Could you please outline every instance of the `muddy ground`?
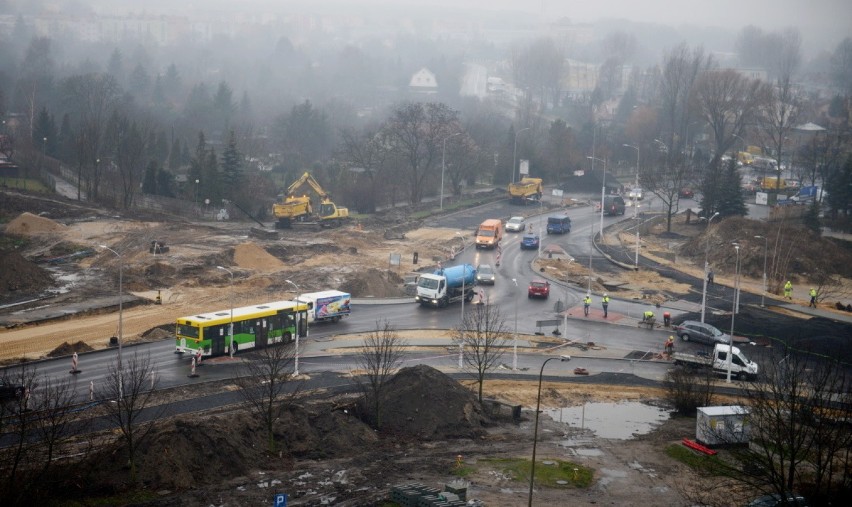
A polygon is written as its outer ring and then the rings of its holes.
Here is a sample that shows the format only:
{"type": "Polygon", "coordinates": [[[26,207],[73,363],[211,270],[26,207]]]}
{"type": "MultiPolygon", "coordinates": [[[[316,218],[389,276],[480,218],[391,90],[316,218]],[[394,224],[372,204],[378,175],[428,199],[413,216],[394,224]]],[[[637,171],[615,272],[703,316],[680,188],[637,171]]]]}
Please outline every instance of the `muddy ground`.
{"type": "MultiPolygon", "coordinates": [[[[150,304],[159,292],[164,305],[145,304],[124,309],[123,325],[126,341],[160,338],[153,329],[204,308],[229,306],[231,293],[237,306],[293,296],[288,279],[305,291],[335,288],[351,292],[356,297],[390,297],[404,294],[403,281],[415,250],[423,263],[452,258],[456,253],[443,240],[457,231],[420,227],[399,211],[353,226],[306,235],[297,231],[280,231],[276,240],[251,236],[245,223],[202,223],[155,215],[127,217],[60,199],[0,192],[0,218],[5,224],[2,246],[4,266],[16,267],[0,271],[0,304],[12,304],[49,295],[51,304],[76,301],[117,291],[119,263],[125,289],[150,304]],[[152,240],[170,247],[166,254],[148,251],[152,240]],[[400,253],[402,267],[389,267],[390,253],[400,253]],[[120,262],[115,255],[97,246],[106,245],[123,254],[120,262]],[[228,267],[234,279],[217,266],[228,267]]],[[[404,423],[427,422],[426,414],[457,422],[451,431],[425,433],[422,426],[378,434],[336,407],[350,405],[345,399],[322,399],[302,402],[289,413],[300,424],[279,429],[289,446],[278,456],[264,453],[253,421],[238,413],[218,412],[205,417],[173,420],[158,428],[154,445],[146,451],[146,488],[164,496],[158,505],[246,505],[268,503],[272,490],[299,491],[304,505],[337,505],[376,505],[383,492],[394,483],[418,481],[437,488],[452,478],[458,454],[469,463],[487,463],[483,458],[529,456],[532,425],[530,411],[519,424],[482,416],[474,403],[460,402],[461,412],[444,410],[445,398],[457,391],[424,374],[426,391],[407,399],[421,401],[398,412],[404,423]],[[206,467],[216,468],[216,481],[196,479],[206,467]],[[189,470],[193,473],[175,475],[171,470],[189,470]]],[[[596,469],[595,481],[590,489],[543,489],[536,492],[536,505],[610,504],[685,505],[693,503],[687,490],[702,489],[700,480],[664,454],[665,445],[694,434],[694,420],[674,419],[652,434],[627,441],[610,441],[541,417],[539,458],[572,459],[596,469]],[[565,439],[580,439],[592,452],[584,454],[557,445],[565,439]]],[[[112,312],[31,326],[17,326],[0,333],[0,357],[7,360],[61,354],[80,347],[102,348],[116,331],[116,316],[112,312]]],[[[593,399],[633,399],[659,404],[663,394],[654,389],[583,385],[544,384],[542,406],[556,408],[593,399]]],[[[470,477],[473,494],[490,505],[525,505],[527,485],[491,464],[481,464],[470,477]]],[[[656,286],[674,294],[687,289],[681,281],[649,271],[621,273],[626,298],[638,287],[656,286]]],[[[536,383],[487,383],[485,392],[529,409],[534,405],[536,383]]],[[[679,236],[647,234],[642,253],[663,258],[690,241],[688,224],[679,236]]],[[[114,457],[102,460],[114,473],[103,474],[104,493],[121,484],[123,465],[114,457]]],[[[780,318],[772,332],[808,330],[807,320],[780,318]]],[[[742,319],[756,335],[765,327],[760,316],[742,319]]],[[[573,263],[563,276],[583,279],[589,274],[573,263]]],[[[749,283],[759,291],[759,281],[752,274],[749,283]]],[[[749,255],[762,260],[761,248],[749,255]]],[[[691,256],[675,254],[675,262],[691,256]]],[[[611,241],[630,241],[620,235],[611,241]]],[[[685,248],[695,257],[695,246],[685,248]]],[[[722,266],[724,259],[710,259],[722,266]]],[[[729,276],[720,268],[719,277],[729,276]]]]}

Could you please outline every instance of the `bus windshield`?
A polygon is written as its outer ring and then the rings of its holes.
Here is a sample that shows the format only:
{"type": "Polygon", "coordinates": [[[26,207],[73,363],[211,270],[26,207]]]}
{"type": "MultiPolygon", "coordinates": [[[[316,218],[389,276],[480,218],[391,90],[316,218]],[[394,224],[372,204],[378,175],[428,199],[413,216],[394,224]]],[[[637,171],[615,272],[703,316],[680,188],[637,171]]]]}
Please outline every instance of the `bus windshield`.
{"type": "Polygon", "coordinates": [[[177,334],[181,336],[192,338],[198,338],[198,328],[194,326],[189,325],[177,324],[177,334]]]}

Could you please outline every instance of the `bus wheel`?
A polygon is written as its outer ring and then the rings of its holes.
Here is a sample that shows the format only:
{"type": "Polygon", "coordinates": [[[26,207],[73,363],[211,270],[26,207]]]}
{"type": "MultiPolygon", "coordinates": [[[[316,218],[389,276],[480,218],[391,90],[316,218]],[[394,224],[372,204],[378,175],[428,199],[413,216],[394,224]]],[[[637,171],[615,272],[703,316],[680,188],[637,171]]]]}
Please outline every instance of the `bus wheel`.
{"type": "Polygon", "coordinates": [[[289,343],[289,342],[293,341],[292,334],[289,332],[285,332],[283,336],[283,339],[285,343],[289,343]]]}

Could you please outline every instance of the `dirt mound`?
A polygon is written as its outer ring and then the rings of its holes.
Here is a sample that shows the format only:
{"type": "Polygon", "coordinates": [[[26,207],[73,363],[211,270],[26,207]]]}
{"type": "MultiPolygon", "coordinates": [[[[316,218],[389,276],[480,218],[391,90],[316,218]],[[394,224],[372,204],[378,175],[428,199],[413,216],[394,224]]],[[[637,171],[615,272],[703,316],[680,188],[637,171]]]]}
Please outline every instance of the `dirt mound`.
{"type": "Polygon", "coordinates": [[[245,243],[236,246],[234,250],[234,263],[242,268],[250,269],[267,272],[279,270],[284,267],[284,263],[254,243],[245,243]]]}
{"type": "Polygon", "coordinates": [[[48,218],[38,216],[28,212],[24,212],[16,218],[8,223],[5,230],[6,234],[22,236],[28,236],[48,233],[60,231],[65,227],[48,218]]]}
{"type": "Polygon", "coordinates": [[[0,264],[3,268],[0,272],[0,300],[7,296],[17,296],[37,293],[51,286],[53,281],[49,272],[28,261],[20,253],[13,251],[0,251],[0,264]]]}
{"type": "Polygon", "coordinates": [[[49,357],[59,357],[71,355],[76,352],[79,353],[93,351],[94,349],[82,341],[71,344],[65,342],[46,355],[49,357]]]}
{"type": "Polygon", "coordinates": [[[401,297],[405,296],[404,290],[402,286],[404,280],[397,274],[390,271],[386,271],[370,268],[361,273],[351,273],[347,274],[344,280],[340,285],[340,290],[351,294],[355,297],[401,297]]]}
{"type": "Polygon", "coordinates": [[[429,366],[419,365],[414,367],[402,368],[388,383],[381,404],[385,409],[382,415],[382,430],[425,440],[441,440],[451,438],[474,438],[484,434],[484,426],[490,422],[473,393],[445,374],[429,366]]]}

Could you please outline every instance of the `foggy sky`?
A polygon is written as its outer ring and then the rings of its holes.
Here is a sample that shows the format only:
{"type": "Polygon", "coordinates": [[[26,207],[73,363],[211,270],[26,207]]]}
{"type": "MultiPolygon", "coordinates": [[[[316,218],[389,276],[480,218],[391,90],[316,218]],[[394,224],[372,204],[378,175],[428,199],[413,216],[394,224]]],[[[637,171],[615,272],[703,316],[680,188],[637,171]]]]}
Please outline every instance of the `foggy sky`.
{"type": "MultiPolygon", "coordinates": [[[[744,26],[755,25],[767,32],[790,26],[797,27],[802,33],[805,50],[816,51],[823,49],[832,50],[844,37],[852,37],[852,0],[363,0],[368,3],[427,5],[439,5],[451,8],[507,9],[539,14],[546,18],[568,17],[574,22],[593,22],[607,18],[622,18],[632,21],[677,26],[687,25],[718,26],[735,32],[744,26]]],[[[348,4],[357,5],[358,0],[348,0],[348,4]]]]}

